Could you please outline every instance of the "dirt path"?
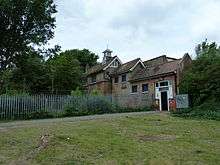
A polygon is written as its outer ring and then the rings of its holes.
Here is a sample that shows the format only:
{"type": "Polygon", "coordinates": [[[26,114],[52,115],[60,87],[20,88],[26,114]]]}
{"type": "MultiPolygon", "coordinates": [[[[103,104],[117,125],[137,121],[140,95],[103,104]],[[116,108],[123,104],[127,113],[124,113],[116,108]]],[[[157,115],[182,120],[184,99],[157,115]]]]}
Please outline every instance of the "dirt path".
{"type": "Polygon", "coordinates": [[[87,120],[104,119],[108,119],[121,117],[132,116],[139,116],[151,114],[160,113],[160,112],[153,111],[149,111],[147,112],[140,112],[122,113],[110,114],[94,115],[88,116],[74,117],[64,118],[46,119],[35,120],[21,121],[15,121],[3,123],[0,123],[0,132],[4,131],[11,128],[16,128],[30,126],[34,125],[49,124],[57,123],[62,122],[68,122],[83,121],[87,120]]]}

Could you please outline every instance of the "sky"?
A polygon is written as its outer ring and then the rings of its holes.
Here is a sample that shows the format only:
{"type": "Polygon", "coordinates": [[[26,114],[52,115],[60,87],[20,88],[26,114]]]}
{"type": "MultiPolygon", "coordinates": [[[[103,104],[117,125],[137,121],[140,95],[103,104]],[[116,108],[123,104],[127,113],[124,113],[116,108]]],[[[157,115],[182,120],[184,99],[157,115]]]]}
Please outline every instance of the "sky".
{"type": "Polygon", "coordinates": [[[124,62],[140,57],[144,61],[164,54],[171,57],[180,58],[188,51],[193,57],[195,46],[203,41],[207,38],[209,42],[220,42],[220,0],[55,0],[58,12],[56,15],[56,19],[57,19],[54,39],[50,41],[50,46],[57,44],[61,46],[63,51],[69,49],[88,49],[97,54],[98,54],[102,60],[102,52],[108,47],[113,51],[113,55],[116,55],[124,62]]]}

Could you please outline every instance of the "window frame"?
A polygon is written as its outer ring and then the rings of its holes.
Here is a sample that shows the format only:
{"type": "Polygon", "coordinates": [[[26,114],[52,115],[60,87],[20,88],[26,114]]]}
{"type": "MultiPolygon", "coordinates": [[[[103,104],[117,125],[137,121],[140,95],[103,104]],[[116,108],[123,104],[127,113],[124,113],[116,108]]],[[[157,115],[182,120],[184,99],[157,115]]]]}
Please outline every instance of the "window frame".
{"type": "Polygon", "coordinates": [[[114,78],[114,82],[115,84],[119,83],[119,77],[118,76],[114,78]],[[116,80],[117,80],[117,81],[116,82],[116,80]]]}
{"type": "Polygon", "coordinates": [[[91,79],[91,83],[96,83],[97,81],[97,76],[95,75],[96,76],[92,76],[91,79]]]}
{"type": "Polygon", "coordinates": [[[132,85],[131,88],[131,94],[135,94],[138,93],[138,85],[132,85]],[[133,87],[136,87],[136,91],[133,91],[133,87]]]}
{"type": "Polygon", "coordinates": [[[142,93],[148,93],[149,89],[149,84],[148,83],[144,83],[143,85],[142,83],[142,93]],[[148,90],[144,91],[144,85],[148,86],[147,87],[147,89],[148,90]]]}
{"type": "Polygon", "coordinates": [[[162,81],[160,82],[159,83],[160,88],[161,87],[165,87],[169,86],[169,81],[162,81]],[[161,85],[161,83],[164,83],[164,85],[161,85]]]}
{"type": "Polygon", "coordinates": [[[121,76],[121,82],[126,82],[127,80],[127,76],[128,75],[124,74],[122,75],[121,76]],[[125,79],[123,79],[124,76],[125,79]]]}
{"type": "Polygon", "coordinates": [[[156,88],[167,87],[170,85],[171,85],[173,84],[169,81],[171,80],[163,80],[165,81],[160,81],[155,83],[155,86],[156,88]],[[161,87],[161,83],[168,83],[164,86],[163,84],[161,87]]]}

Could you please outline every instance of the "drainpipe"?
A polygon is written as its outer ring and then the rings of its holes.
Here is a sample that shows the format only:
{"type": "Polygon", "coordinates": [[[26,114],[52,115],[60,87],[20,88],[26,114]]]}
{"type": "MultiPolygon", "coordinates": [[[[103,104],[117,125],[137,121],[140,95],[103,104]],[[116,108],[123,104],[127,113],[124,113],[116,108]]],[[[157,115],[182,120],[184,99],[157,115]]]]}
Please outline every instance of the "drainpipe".
{"type": "Polygon", "coordinates": [[[173,72],[175,73],[174,78],[175,76],[175,92],[177,96],[177,91],[178,93],[177,88],[177,71],[173,72]]]}

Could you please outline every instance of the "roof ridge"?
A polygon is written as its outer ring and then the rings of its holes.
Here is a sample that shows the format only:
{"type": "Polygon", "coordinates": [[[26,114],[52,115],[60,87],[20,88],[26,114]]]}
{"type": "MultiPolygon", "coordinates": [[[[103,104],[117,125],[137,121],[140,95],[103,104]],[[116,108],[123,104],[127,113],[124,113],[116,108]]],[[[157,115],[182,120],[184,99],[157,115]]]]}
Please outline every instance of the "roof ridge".
{"type": "Polygon", "coordinates": [[[136,58],[136,59],[129,61],[123,64],[122,65],[132,62],[136,60],[140,60],[142,58],[136,58]]]}
{"type": "Polygon", "coordinates": [[[146,68],[146,69],[158,67],[166,64],[175,62],[180,61],[181,61],[182,58],[181,58],[179,59],[178,59],[171,61],[164,62],[160,64],[155,65],[147,67],[146,68]]]}
{"type": "Polygon", "coordinates": [[[144,61],[145,62],[150,61],[163,57],[168,57],[166,55],[162,55],[157,57],[144,61]]]}

